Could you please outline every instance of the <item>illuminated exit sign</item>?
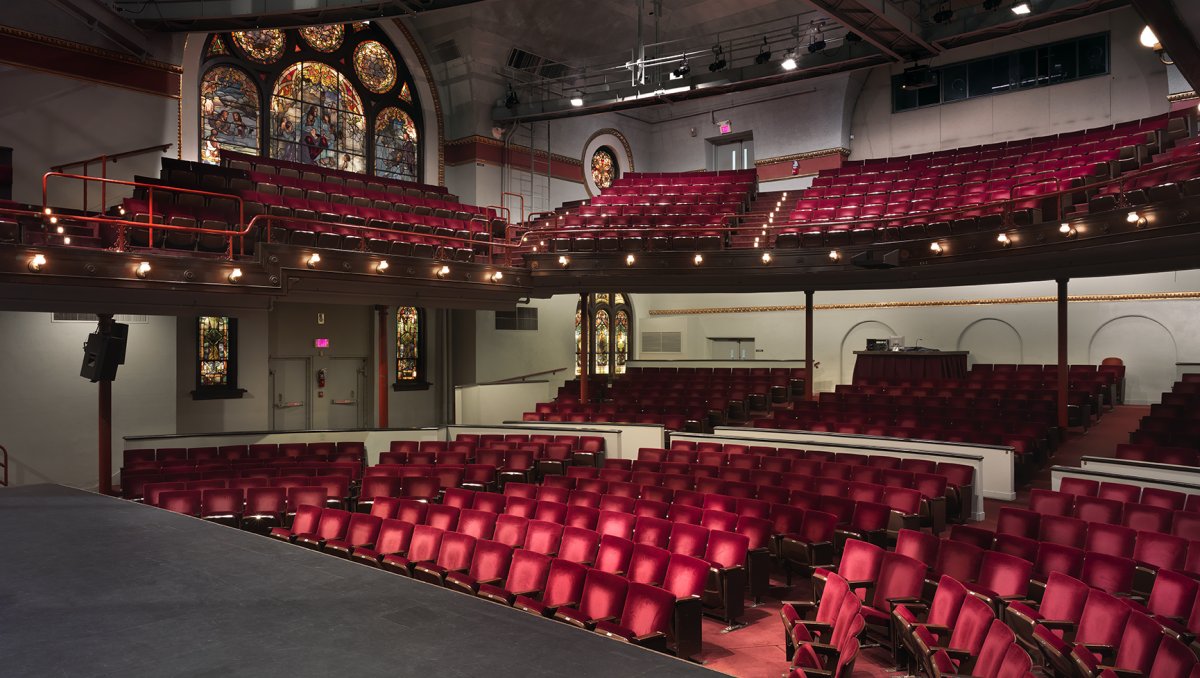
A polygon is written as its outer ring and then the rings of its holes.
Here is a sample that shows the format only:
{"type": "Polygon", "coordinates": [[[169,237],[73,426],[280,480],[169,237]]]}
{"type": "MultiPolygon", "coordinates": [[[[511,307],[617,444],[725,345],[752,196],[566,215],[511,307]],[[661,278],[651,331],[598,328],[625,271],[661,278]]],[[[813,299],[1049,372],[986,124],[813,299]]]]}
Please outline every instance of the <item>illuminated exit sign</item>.
{"type": "Polygon", "coordinates": [[[318,349],[328,349],[330,346],[330,340],[327,338],[316,338],[314,341],[314,347],[318,349]]]}
{"type": "Polygon", "coordinates": [[[731,121],[725,120],[718,123],[719,127],[719,132],[723,135],[732,133],[732,126],[731,121]]]}

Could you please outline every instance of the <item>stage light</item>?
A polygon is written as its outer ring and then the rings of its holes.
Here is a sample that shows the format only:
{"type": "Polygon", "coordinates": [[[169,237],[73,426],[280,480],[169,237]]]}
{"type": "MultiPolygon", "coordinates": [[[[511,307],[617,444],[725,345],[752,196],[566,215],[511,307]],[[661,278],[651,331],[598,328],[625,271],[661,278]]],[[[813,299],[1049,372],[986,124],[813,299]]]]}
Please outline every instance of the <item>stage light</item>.
{"type": "Polygon", "coordinates": [[[626,266],[631,266],[635,263],[636,259],[633,254],[628,254],[625,259],[626,266]]]}
{"type": "Polygon", "coordinates": [[[1060,232],[1066,237],[1071,237],[1076,235],[1076,231],[1068,222],[1063,222],[1060,226],[1060,232]]]}
{"type": "Polygon", "coordinates": [[[985,11],[994,11],[999,8],[1002,3],[1002,0],[983,0],[982,6],[985,11]]]}
{"type": "Polygon", "coordinates": [[[671,72],[671,75],[676,79],[682,78],[686,76],[690,73],[690,66],[687,59],[684,58],[680,65],[671,72]]]}
{"type": "Polygon", "coordinates": [[[558,259],[558,264],[559,262],[560,267],[565,268],[569,265],[569,258],[564,255],[560,255],[558,259]]]}
{"type": "Polygon", "coordinates": [[[47,262],[46,257],[42,254],[37,254],[28,261],[28,269],[32,272],[40,272],[47,262]]]}
{"type": "MultiPolygon", "coordinates": [[[[785,54],[785,56],[781,64],[781,68],[786,71],[793,71],[797,66],[795,51],[790,51],[785,54]]],[[[812,50],[812,44],[809,45],[810,53],[812,50]]]]}
{"type": "Polygon", "coordinates": [[[1004,247],[1008,247],[1012,242],[1008,236],[1004,233],[1000,233],[997,237],[997,241],[1000,245],[1004,247]]]}
{"type": "Polygon", "coordinates": [[[840,261],[841,255],[838,250],[831,250],[828,255],[829,259],[834,262],[840,261]]]}
{"type": "Polygon", "coordinates": [[[500,282],[503,278],[503,273],[500,271],[495,271],[491,276],[492,282],[500,282]]]}
{"type": "Polygon", "coordinates": [[[581,96],[576,96],[570,99],[570,103],[572,107],[582,107],[584,102],[581,96]]]}
{"type": "Polygon", "coordinates": [[[1030,14],[1032,10],[1030,4],[1027,2],[1020,2],[1012,6],[1011,11],[1018,16],[1024,16],[1030,14]]]}
{"type": "Polygon", "coordinates": [[[142,262],[136,267],[135,273],[138,278],[145,279],[148,275],[151,269],[151,265],[147,262],[142,262]]]}
{"type": "Polygon", "coordinates": [[[380,260],[376,266],[377,272],[382,274],[390,267],[389,262],[385,260],[380,260]]]}
{"type": "Polygon", "coordinates": [[[515,108],[519,105],[520,101],[510,82],[507,87],[507,91],[504,102],[505,107],[511,110],[515,108]]]}
{"type": "Polygon", "coordinates": [[[810,54],[814,54],[825,49],[827,45],[826,41],[822,37],[808,44],[807,49],[810,54]]]}
{"type": "Polygon", "coordinates": [[[932,242],[930,245],[930,249],[933,254],[937,255],[941,255],[944,250],[943,246],[938,242],[932,242]]]}
{"type": "Polygon", "coordinates": [[[439,267],[435,267],[434,273],[439,279],[443,279],[450,274],[450,267],[447,265],[443,265],[439,267]]]}
{"type": "Polygon", "coordinates": [[[703,256],[700,254],[694,254],[693,261],[694,265],[701,265],[703,262],[703,256]]]}
{"type": "Polygon", "coordinates": [[[726,68],[727,64],[726,60],[723,54],[723,48],[719,45],[715,45],[712,49],[713,57],[713,61],[708,67],[711,72],[716,72],[726,68]]]}
{"type": "Polygon", "coordinates": [[[315,268],[317,264],[322,260],[319,253],[313,252],[309,257],[307,261],[307,266],[310,268],[315,268]]]}
{"type": "Polygon", "coordinates": [[[766,37],[764,36],[762,45],[759,53],[755,58],[755,63],[759,65],[765,64],[769,62],[771,57],[771,52],[766,37]]]}
{"type": "Polygon", "coordinates": [[[228,278],[228,282],[235,284],[239,282],[243,274],[241,268],[235,268],[229,273],[228,278]]]}
{"type": "Polygon", "coordinates": [[[763,252],[761,259],[763,264],[769,264],[772,260],[772,255],[768,252],[763,252]]]}

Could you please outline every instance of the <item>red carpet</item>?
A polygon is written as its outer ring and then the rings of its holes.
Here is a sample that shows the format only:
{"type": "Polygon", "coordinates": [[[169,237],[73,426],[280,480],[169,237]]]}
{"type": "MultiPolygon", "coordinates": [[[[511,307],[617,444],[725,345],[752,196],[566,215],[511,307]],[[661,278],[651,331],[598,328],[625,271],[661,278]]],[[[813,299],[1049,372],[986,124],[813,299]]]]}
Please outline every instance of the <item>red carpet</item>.
{"type": "MultiPolygon", "coordinates": [[[[707,668],[743,678],[778,678],[787,674],[788,664],[785,658],[782,624],[779,617],[780,599],[797,600],[811,599],[811,588],[807,581],[795,580],[792,589],[788,590],[780,579],[763,605],[746,611],[744,619],[749,625],[736,631],[723,633],[724,626],[720,621],[706,619],[704,623],[704,647],[700,658],[707,668]]],[[[1108,412],[1086,431],[1072,430],[1051,459],[1050,465],[1077,466],[1082,456],[1112,456],[1117,444],[1127,442],[1129,433],[1137,428],[1138,421],[1150,411],[1147,406],[1120,406],[1108,412]]],[[[861,651],[852,675],[856,678],[873,678],[893,675],[889,653],[879,648],[861,651]]],[[[1035,473],[1030,486],[1019,489],[1016,505],[1027,505],[1030,487],[1048,488],[1050,481],[1049,466],[1035,473]]],[[[997,510],[1006,502],[985,499],[986,519],[977,524],[982,527],[994,528],[997,510]]]]}

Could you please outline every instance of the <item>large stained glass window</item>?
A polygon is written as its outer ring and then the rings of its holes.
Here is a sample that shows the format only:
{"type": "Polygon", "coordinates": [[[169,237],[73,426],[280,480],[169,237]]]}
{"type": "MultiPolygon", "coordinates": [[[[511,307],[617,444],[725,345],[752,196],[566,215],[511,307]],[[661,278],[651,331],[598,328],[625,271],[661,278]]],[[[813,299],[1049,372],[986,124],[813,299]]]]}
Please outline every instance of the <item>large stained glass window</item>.
{"type": "Polygon", "coordinates": [[[379,26],[362,22],[353,24],[329,24],[290,29],[267,29],[212,34],[206,44],[204,70],[200,83],[200,155],[202,162],[219,163],[221,150],[269,157],[336,170],[370,173],[389,179],[420,182],[422,178],[422,116],[410,73],[379,26]]]}
{"type": "Polygon", "coordinates": [[[375,175],[401,180],[417,181],[419,174],[417,161],[418,153],[418,134],[415,123],[409,115],[397,107],[388,107],[377,114],[375,128],[375,175]]]}
{"type": "Polygon", "coordinates": [[[209,163],[218,163],[221,149],[256,155],[259,151],[259,89],[245,71],[232,66],[215,66],[207,71],[201,81],[201,161],[209,163]]]}
{"type": "Polygon", "coordinates": [[[275,158],[343,171],[364,172],[366,168],[366,148],[365,119],[361,99],[348,80],[334,68],[319,62],[299,62],[287,67],[276,82],[271,101],[271,155],[275,158]]]}
{"type": "MultiPolygon", "coordinates": [[[[619,293],[596,293],[591,296],[591,314],[589,319],[592,329],[592,351],[590,366],[592,374],[622,374],[626,372],[632,344],[632,309],[625,294],[619,293]]],[[[581,302],[577,307],[575,322],[576,362],[575,374],[582,374],[583,310],[581,302]]]]}
{"type": "Polygon", "coordinates": [[[193,393],[193,397],[198,399],[240,397],[245,392],[237,388],[236,319],[223,316],[202,316],[197,319],[196,332],[197,345],[196,366],[196,389],[193,393]]]}
{"type": "Polygon", "coordinates": [[[615,153],[606,146],[602,146],[593,153],[591,161],[591,171],[593,182],[597,188],[603,190],[611,187],[613,182],[617,178],[619,171],[615,153]]]}
{"type": "Polygon", "coordinates": [[[396,315],[396,387],[399,388],[425,385],[424,362],[423,311],[415,307],[406,306],[397,308],[396,315]]]}

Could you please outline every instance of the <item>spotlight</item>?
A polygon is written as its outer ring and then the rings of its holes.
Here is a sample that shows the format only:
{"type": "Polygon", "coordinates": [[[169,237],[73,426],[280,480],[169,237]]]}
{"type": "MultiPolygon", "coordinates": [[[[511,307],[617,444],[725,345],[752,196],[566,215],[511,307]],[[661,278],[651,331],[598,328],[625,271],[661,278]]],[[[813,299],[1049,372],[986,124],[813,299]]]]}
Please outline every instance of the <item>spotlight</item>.
{"type": "Polygon", "coordinates": [[[321,260],[319,253],[313,252],[309,257],[307,261],[307,266],[310,268],[315,268],[316,266],[321,260]]]}
{"type": "Polygon", "coordinates": [[[808,44],[807,49],[810,54],[814,54],[823,50],[826,48],[826,42],[822,37],[808,44]]]}
{"type": "Polygon", "coordinates": [[[229,273],[228,278],[229,282],[235,284],[239,282],[243,274],[241,268],[235,268],[229,273]]]}
{"type": "Polygon", "coordinates": [[[389,267],[389,263],[385,260],[380,260],[376,266],[377,272],[383,274],[389,267]]]}
{"type": "Polygon", "coordinates": [[[1018,16],[1024,16],[1030,14],[1032,10],[1030,4],[1027,2],[1019,2],[1011,7],[1011,11],[1018,16]]]}
{"type": "Polygon", "coordinates": [[[764,36],[762,45],[759,53],[755,58],[755,63],[759,65],[765,64],[769,62],[771,57],[771,52],[766,37],[764,36]]]}
{"type": "Polygon", "coordinates": [[[450,269],[448,265],[443,265],[439,267],[435,267],[434,273],[439,279],[443,279],[449,275],[450,269]]]}
{"type": "Polygon", "coordinates": [[[491,281],[499,283],[503,278],[503,273],[500,271],[495,271],[491,276],[491,281]]]}
{"type": "Polygon", "coordinates": [[[147,262],[142,262],[136,267],[135,273],[139,278],[144,279],[147,277],[151,269],[151,265],[147,262]]]}
{"type": "Polygon", "coordinates": [[[940,24],[947,23],[953,19],[954,13],[952,9],[950,8],[948,3],[943,2],[940,9],[932,17],[934,22],[940,24]]]}
{"type": "Polygon", "coordinates": [[[520,101],[511,83],[508,83],[506,96],[504,102],[505,107],[511,110],[515,108],[519,105],[520,101]]]}
{"type": "Polygon", "coordinates": [[[1066,237],[1071,237],[1076,235],[1076,231],[1068,222],[1063,222],[1060,226],[1059,231],[1066,237]]]}
{"type": "Polygon", "coordinates": [[[703,262],[703,256],[700,254],[695,254],[693,258],[694,265],[701,265],[703,262]]]}
{"type": "MultiPolygon", "coordinates": [[[[781,65],[784,70],[789,71],[794,70],[797,66],[796,55],[793,49],[786,53],[781,65]]],[[[811,53],[813,45],[809,44],[809,49],[811,53]]]]}
{"type": "Polygon", "coordinates": [[[682,78],[690,73],[690,66],[687,59],[685,57],[678,67],[673,70],[670,74],[676,79],[682,78]]]}
{"type": "Polygon", "coordinates": [[[719,45],[715,45],[712,49],[713,57],[713,61],[708,67],[711,72],[716,72],[724,69],[728,65],[723,54],[723,48],[719,45]]]}
{"type": "Polygon", "coordinates": [[[569,265],[569,258],[564,255],[560,255],[558,259],[558,264],[559,262],[560,267],[565,268],[569,265]]]}
{"type": "Polygon", "coordinates": [[[584,102],[581,96],[577,95],[577,96],[571,98],[570,103],[572,107],[582,107],[584,102]]]}
{"type": "Polygon", "coordinates": [[[1002,0],[983,0],[982,6],[985,11],[994,11],[1000,7],[1002,0]]]}
{"type": "Polygon", "coordinates": [[[1132,211],[1127,214],[1126,220],[1130,223],[1135,223],[1140,220],[1140,216],[1136,211],[1132,211]]]}
{"type": "Polygon", "coordinates": [[[941,255],[944,250],[943,246],[938,242],[932,242],[930,245],[931,252],[935,255],[941,255]]]}
{"type": "Polygon", "coordinates": [[[36,254],[28,263],[28,269],[32,272],[40,272],[47,262],[46,257],[42,254],[36,254]]]}
{"type": "Polygon", "coordinates": [[[763,252],[761,259],[763,264],[769,264],[772,260],[772,255],[768,252],[763,252]]]}
{"type": "Polygon", "coordinates": [[[1147,48],[1154,49],[1160,49],[1161,45],[1153,30],[1147,25],[1140,34],[1139,38],[1140,44],[1147,48]]]}
{"type": "Polygon", "coordinates": [[[1008,236],[1004,233],[1000,233],[997,237],[997,241],[1000,245],[1004,247],[1008,247],[1012,242],[1008,236]]]}
{"type": "Polygon", "coordinates": [[[635,263],[636,259],[633,254],[628,254],[625,259],[626,266],[631,266],[635,263]]]}
{"type": "Polygon", "coordinates": [[[831,250],[828,255],[829,259],[834,262],[840,261],[841,255],[838,250],[831,250]]]}

